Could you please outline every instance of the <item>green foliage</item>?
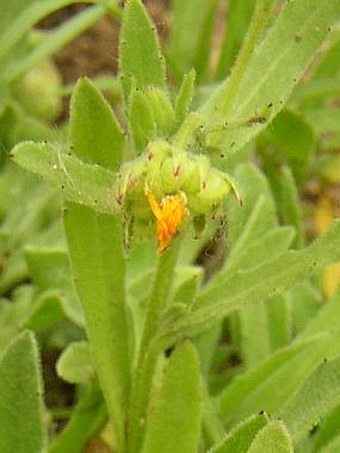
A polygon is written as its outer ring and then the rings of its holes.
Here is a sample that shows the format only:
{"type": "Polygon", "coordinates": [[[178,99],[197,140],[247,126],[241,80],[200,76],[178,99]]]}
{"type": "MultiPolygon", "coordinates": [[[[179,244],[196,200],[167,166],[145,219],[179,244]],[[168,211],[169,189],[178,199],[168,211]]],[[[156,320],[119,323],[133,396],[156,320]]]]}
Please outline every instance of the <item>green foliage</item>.
{"type": "Polygon", "coordinates": [[[0,429],[0,447],[2,452],[9,452],[15,450],[19,452],[31,452],[44,451],[46,444],[46,431],[43,422],[42,385],[40,374],[40,365],[38,355],[38,347],[34,336],[27,331],[17,336],[1,358],[0,367],[0,417],[2,421],[0,429]]]}
{"type": "Polygon", "coordinates": [[[4,75],[7,80],[11,82],[15,82],[26,74],[31,69],[41,61],[56,51],[69,42],[89,27],[103,15],[104,11],[102,7],[98,6],[94,6],[93,8],[78,15],[61,26],[50,36],[23,58],[16,62],[15,64],[11,61],[9,65],[4,72],[4,75]]]}
{"type": "Polygon", "coordinates": [[[106,12],[103,6],[96,5],[71,18],[59,27],[50,32],[43,33],[31,30],[34,26],[47,16],[59,9],[78,2],[74,0],[50,0],[42,2],[35,0],[13,2],[9,5],[1,1],[0,6],[3,13],[1,19],[0,48],[0,140],[7,149],[20,140],[31,139],[39,140],[52,138],[54,132],[50,127],[50,122],[56,119],[61,111],[61,76],[50,58],[52,54],[67,44],[92,25],[106,12]]]}
{"type": "Polygon", "coordinates": [[[250,453],[271,452],[270,451],[281,453],[292,453],[293,451],[292,441],[291,440],[288,432],[284,424],[280,421],[273,421],[259,431],[251,445],[248,451],[250,453]]]}
{"type": "Polygon", "coordinates": [[[63,353],[59,359],[57,366],[58,375],[68,382],[73,383],[82,383],[91,380],[94,376],[94,372],[91,360],[91,357],[88,343],[84,342],[73,342],[63,352],[63,353]]]}
{"type": "Polygon", "coordinates": [[[197,354],[194,347],[188,342],[178,346],[172,354],[169,361],[160,389],[155,396],[154,405],[148,424],[142,451],[146,453],[158,451],[171,452],[177,449],[183,453],[197,450],[200,432],[201,412],[201,397],[199,365],[197,354]]]}
{"type": "Polygon", "coordinates": [[[210,13],[209,8],[215,9],[216,2],[207,2],[203,0],[196,1],[192,0],[184,2],[178,0],[174,0],[172,6],[172,23],[169,41],[169,55],[170,63],[174,66],[174,70],[180,74],[182,74],[193,67],[197,70],[195,64],[202,49],[203,39],[209,42],[209,31],[205,36],[204,31],[204,26],[210,13]]]}
{"type": "Polygon", "coordinates": [[[294,112],[288,110],[284,110],[272,121],[272,127],[267,129],[265,133],[266,138],[275,148],[281,155],[275,157],[270,159],[272,165],[281,161],[289,164],[295,173],[295,175],[298,180],[302,178],[307,166],[310,161],[311,155],[315,147],[315,139],[313,131],[305,121],[294,112]],[[291,134],[293,130],[299,132],[291,134]]]}
{"type": "Polygon", "coordinates": [[[325,235],[309,247],[298,252],[289,250],[278,257],[245,271],[236,271],[231,273],[227,279],[224,273],[220,272],[205,289],[204,288],[195,300],[195,310],[188,316],[181,320],[174,326],[169,327],[172,333],[164,332],[163,335],[173,337],[179,332],[195,330],[197,325],[203,325],[216,319],[220,319],[243,306],[246,300],[250,303],[255,300],[264,300],[293,286],[327,264],[339,260],[339,251],[333,248],[339,234],[340,222],[335,222],[325,235]]]}
{"type": "Polygon", "coordinates": [[[320,351],[325,350],[329,347],[329,341],[327,337],[315,337],[308,340],[287,346],[271,355],[267,360],[248,370],[242,375],[237,376],[223,391],[219,397],[218,403],[220,407],[220,412],[224,420],[242,420],[243,417],[258,411],[264,410],[270,413],[282,404],[291,394],[292,390],[295,390],[305,375],[309,373],[311,369],[319,361],[320,351]],[[272,398],[268,395],[275,395],[272,398]]]}
{"type": "Polygon", "coordinates": [[[113,187],[116,180],[116,176],[113,172],[109,171],[98,165],[88,164],[70,155],[66,154],[57,146],[51,144],[27,142],[22,142],[15,147],[11,153],[11,159],[23,167],[43,177],[59,189],[65,192],[65,198],[96,209],[97,211],[105,213],[114,213],[117,209],[117,204],[114,198],[113,187]]]}
{"type": "Polygon", "coordinates": [[[76,453],[80,453],[84,450],[87,441],[101,429],[107,420],[107,415],[105,406],[102,400],[100,389],[96,383],[92,383],[88,387],[75,408],[67,426],[60,435],[52,441],[49,450],[52,453],[61,453],[69,451],[76,453]]]}
{"type": "Polygon", "coordinates": [[[263,412],[261,413],[250,417],[238,425],[225,436],[219,444],[214,446],[210,451],[212,453],[222,453],[230,451],[237,453],[241,453],[249,451],[249,447],[250,447],[258,431],[262,429],[268,422],[268,416],[263,412]]]}
{"type": "Polygon", "coordinates": [[[339,358],[329,361],[325,358],[322,364],[317,367],[304,383],[280,410],[279,414],[285,422],[295,441],[300,440],[306,433],[310,429],[319,421],[321,417],[339,404],[339,400],[340,396],[339,391],[339,358]]]}
{"type": "Polygon", "coordinates": [[[70,111],[71,118],[70,139],[71,147],[74,154],[80,157],[84,160],[101,166],[111,170],[116,170],[120,166],[122,158],[124,142],[124,134],[114,115],[112,110],[101,94],[88,79],[84,78],[79,81],[74,91],[71,104],[70,111]]]}
{"type": "Polygon", "coordinates": [[[302,452],[337,451],[339,443],[340,374],[339,290],[331,298],[322,278],[325,267],[340,260],[340,221],[335,219],[325,230],[323,220],[336,214],[320,212],[319,204],[308,207],[314,217],[321,218],[323,234],[313,239],[306,229],[308,182],[318,180],[327,198],[328,185],[339,182],[338,81],[340,0],[244,1],[172,0],[169,12],[169,29],[160,38],[142,0],[97,1],[44,36],[32,34],[32,27],[53,11],[76,2],[69,0],[17,1],[2,8],[0,42],[0,142],[10,151],[10,161],[0,156],[0,346],[4,351],[0,365],[0,451],[81,452],[95,435],[113,451],[127,453],[168,451],[191,452],[302,452]],[[118,76],[95,81],[82,77],[72,91],[69,124],[51,126],[60,109],[61,96],[71,92],[71,87],[63,87],[50,56],[107,12],[121,20],[118,76]],[[51,349],[58,348],[57,374],[75,387],[74,405],[60,410],[50,406],[43,422],[41,377],[36,343],[28,328],[36,334],[45,361],[51,349]],[[68,419],[64,430],[56,434],[53,427],[63,418],[68,419]]]}
{"type": "Polygon", "coordinates": [[[194,70],[191,71],[184,75],[183,79],[175,104],[175,111],[176,119],[179,125],[184,119],[187,115],[189,111],[194,93],[194,87],[195,79],[196,75],[194,70]]]}
{"type": "Polygon", "coordinates": [[[165,85],[165,74],[164,57],[162,57],[155,27],[148,16],[140,0],[129,0],[126,6],[121,34],[120,45],[120,72],[123,79],[124,87],[126,84],[126,96],[128,96],[131,89],[130,83],[135,83],[137,89],[146,89],[153,86],[163,88],[165,85]]]}
{"type": "Polygon", "coordinates": [[[201,111],[202,118],[207,118],[208,124],[224,121],[231,124],[236,120],[251,121],[248,125],[236,128],[227,128],[223,131],[211,132],[207,139],[207,146],[214,148],[223,148],[227,151],[234,153],[248,141],[264,129],[266,125],[282,108],[285,102],[300,78],[313,55],[327,36],[329,29],[339,18],[339,5],[337,0],[330,1],[325,9],[318,1],[303,0],[296,2],[289,2],[277,19],[255,52],[251,56],[244,67],[235,87],[232,78],[223,83],[216,90],[201,111]],[[307,8],[312,12],[308,15],[305,14],[307,8]]]}
{"type": "Polygon", "coordinates": [[[51,292],[48,297],[46,293],[54,289],[59,292],[59,299],[65,314],[77,325],[84,326],[84,320],[83,313],[73,286],[70,276],[70,269],[67,252],[62,249],[57,249],[39,248],[31,246],[26,248],[25,253],[25,257],[28,270],[33,282],[40,294],[42,293],[45,303],[51,302],[51,292]]]}
{"type": "Polygon", "coordinates": [[[223,79],[227,73],[241,46],[243,38],[247,30],[252,13],[253,13],[254,5],[251,0],[246,0],[241,3],[236,0],[230,0],[228,3],[228,9],[227,24],[225,28],[222,47],[221,48],[216,74],[217,79],[223,79]]]}
{"type": "Polygon", "coordinates": [[[149,142],[155,137],[155,128],[154,119],[151,108],[148,104],[146,95],[135,88],[130,95],[130,102],[128,116],[129,114],[129,121],[131,132],[134,142],[136,148],[141,150],[145,148],[149,142]]]}
{"type": "Polygon", "coordinates": [[[70,256],[79,296],[84,310],[89,338],[92,345],[94,361],[99,380],[108,403],[108,410],[115,422],[117,433],[118,442],[123,442],[123,428],[130,384],[130,362],[131,356],[127,326],[127,316],[125,303],[124,278],[124,261],[122,251],[120,228],[115,217],[104,215],[99,215],[88,208],[73,204],[68,204],[64,216],[66,233],[70,246],[70,256]],[[92,263],[89,267],[89,258],[92,263]]]}

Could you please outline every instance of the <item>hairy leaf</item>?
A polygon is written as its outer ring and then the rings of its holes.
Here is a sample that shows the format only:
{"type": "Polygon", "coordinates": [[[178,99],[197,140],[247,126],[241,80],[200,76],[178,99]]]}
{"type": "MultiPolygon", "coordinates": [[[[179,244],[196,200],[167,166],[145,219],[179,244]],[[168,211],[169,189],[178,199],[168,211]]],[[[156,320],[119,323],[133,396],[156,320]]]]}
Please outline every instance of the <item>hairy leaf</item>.
{"type": "Polygon", "coordinates": [[[247,453],[250,446],[258,431],[265,426],[268,422],[268,418],[264,411],[260,414],[254,415],[243,421],[232,429],[218,444],[212,447],[209,451],[209,453],[224,453],[228,452],[239,453],[247,453]]]}
{"type": "Polygon", "coordinates": [[[46,433],[43,420],[42,391],[42,384],[37,344],[31,332],[24,332],[18,336],[7,350],[3,356],[0,365],[0,450],[4,453],[10,453],[14,450],[19,453],[33,453],[44,451],[46,444],[46,433]]]}
{"type": "Polygon", "coordinates": [[[266,127],[268,123],[282,108],[313,56],[328,34],[330,28],[339,19],[340,11],[338,0],[329,0],[326,6],[317,0],[301,0],[288,3],[256,50],[251,56],[238,84],[238,91],[230,93],[228,87],[228,80],[221,85],[200,112],[203,118],[209,123],[227,122],[225,129],[220,131],[212,132],[207,136],[207,146],[213,148],[223,147],[227,152],[234,152],[238,150],[253,137],[266,127]],[[239,127],[227,127],[233,123],[242,121],[245,123],[239,127]]]}
{"type": "Polygon", "coordinates": [[[251,445],[247,453],[258,453],[269,452],[274,450],[278,453],[293,453],[293,448],[291,439],[288,431],[283,422],[278,420],[274,420],[267,425],[259,431],[251,445]]]}
{"type": "Polygon", "coordinates": [[[70,140],[72,152],[77,156],[90,163],[98,164],[110,170],[117,170],[121,164],[124,142],[124,133],[115,116],[110,106],[103,96],[87,78],[83,78],[77,83],[72,97],[71,106],[71,119],[70,140]]]}
{"type": "Polygon", "coordinates": [[[129,340],[125,295],[125,264],[122,246],[121,227],[120,222],[115,216],[101,215],[86,207],[69,203],[64,213],[64,222],[69,248],[72,268],[80,300],[84,310],[89,340],[96,372],[105,398],[110,416],[114,424],[117,435],[119,445],[123,444],[123,428],[125,421],[130,385],[130,364],[131,354],[129,340]]]}
{"type": "Polygon", "coordinates": [[[76,158],[63,153],[55,146],[45,143],[24,142],[17,145],[11,152],[11,159],[22,167],[42,177],[62,191],[66,199],[91,207],[99,212],[108,213],[114,213],[117,209],[117,205],[114,197],[113,188],[116,178],[115,174],[97,165],[87,164],[76,158]]]}
{"type": "Polygon", "coordinates": [[[306,436],[308,432],[313,426],[317,422],[340,402],[340,358],[335,359],[330,361],[326,360],[309,376],[303,384],[281,409],[278,414],[285,422],[295,442],[306,436]]]}
{"type": "Polygon", "coordinates": [[[176,348],[172,354],[159,392],[155,399],[153,409],[150,414],[147,424],[146,435],[142,451],[145,453],[152,453],[158,451],[171,453],[176,450],[185,453],[190,453],[197,450],[200,432],[201,416],[201,405],[200,372],[197,354],[194,347],[187,341],[176,348]]]}
{"type": "Polygon", "coordinates": [[[130,78],[133,77],[136,84],[136,88],[143,89],[153,86],[164,88],[165,84],[165,71],[164,58],[161,54],[155,26],[150,19],[141,1],[139,0],[129,0],[126,5],[124,11],[123,22],[120,39],[120,48],[119,55],[120,73],[124,77],[123,84],[127,87],[125,94],[128,95],[131,87],[128,84],[130,78]]]}

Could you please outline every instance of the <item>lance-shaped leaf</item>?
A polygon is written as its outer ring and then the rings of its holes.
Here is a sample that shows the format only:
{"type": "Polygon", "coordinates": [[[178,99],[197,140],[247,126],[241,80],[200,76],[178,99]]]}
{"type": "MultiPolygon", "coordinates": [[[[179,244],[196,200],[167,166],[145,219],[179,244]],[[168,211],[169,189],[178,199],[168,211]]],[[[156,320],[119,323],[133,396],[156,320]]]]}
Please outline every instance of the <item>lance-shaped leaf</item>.
{"type": "Polygon", "coordinates": [[[125,262],[122,247],[121,220],[113,216],[98,214],[89,208],[72,203],[67,203],[64,215],[64,219],[66,234],[68,242],[72,268],[80,300],[84,310],[90,347],[96,372],[104,395],[110,417],[114,425],[119,447],[124,444],[124,427],[130,387],[130,360],[131,356],[128,329],[127,310],[125,298],[125,262]]]}
{"type": "Polygon", "coordinates": [[[149,453],[160,451],[164,453],[178,451],[182,453],[189,453],[197,451],[200,433],[201,417],[201,382],[200,372],[197,354],[191,343],[187,341],[176,348],[170,358],[160,391],[155,399],[154,404],[147,422],[147,430],[142,452],[149,453]]]}
{"type": "MultiPolygon", "coordinates": [[[[242,207],[234,202],[229,203],[228,218],[230,249],[224,272],[226,276],[235,271],[244,271],[280,255],[288,249],[294,235],[293,228],[278,227],[275,215],[275,206],[269,185],[261,172],[252,165],[243,165],[237,168],[235,176],[240,188],[243,202],[242,207]]],[[[254,365],[254,363],[263,359],[270,351],[270,325],[268,315],[268,306],[261,301],[257,304],[244,307],[238,314],[240,335],[239,339],[241,355],[246,366],[254,365]],[[261,331],[261,335],[253,335],[256,331],[261,331]]],[[[283,312],[280,318],[284,318],[284,309],[283,312]]]]}
{"type": "Polygon", "coordinates": [[[230,90],[228,86],[230,78],[220,86],[200,112],[204,121],[205,117],[207,123],[226,122],[224,130],[209,133],[206,144],[214,149],[223,146],[226,151],[235,152],[263,129],[266,125],[282,108],[313,56],[328,34],[331,26],[336,23],[340,16],[339,0],[329,0],[326,5],[318,0],[301,0],[287,3],[282,12],[255,52],[252,53],[237,83],[238,90],[230,90]],[[227,127],[235,122],[244,122],[243,126],[237,127],[227,127]]]}
{"type": "Polygon", "coordinates": [[[229,276],[222,270],[198,297],[195,306],[200,307],[208,303],[215,306],[216,304],[226,302],[230,309],[232,305],[231,300],[235,298],[239,300],[262,300],[281,292],[303,280],[316,271],[321,269],[326,265],[340,259],[340,249],[333,246],[340,240],[340,221],[335,220],[331,225],[325,234],[316,240],[308,247],[300,251],[296,251],[290,250],[271,260],[266,261],[263,265],[256,266],[244,272],[242,270],[234,272],[229,276]]]}
{"type": "Polygon", "coordinates": [[[70,141],[73,146],[72,151],[86,161],[100,165],[111,170],[117,170],[121,164],[124,141],[124,133],[115,116],[109,104],[89,79],[83,78],[77,84],[72,97],[71,108],[71,120],[70,141]]]}
{"type": "Polygon", "coordinates": [[[0,366],[0,450],[4,453],[9,453],[15,451],[19,453],[33,453],[45,451],[46,443],[46,432],[43,421],[42,388],[37,344],[33,336],[29,331],[17,336],[2,358],[0,366]]]}
{"type": "Polygon", "coordinates": [[[251,445],[247,453],[257,453],[268,452],[273,451],[273,447],[275,449],[275,453],[293,453],[293,448],[291,439],[288,431],[286,427],[283,422],[278,420],[274,420],[266,426],[259,431],[251,445]]]}
{"type": "Polygon", "coordinates": [[[209,453],[223,453],[227,452],[240,453],[246,453],[248,450],[258,431],[265,426],[268,422],[268,416],[263,412],[250,417],[238,425],[229,433],[216,445],[209,450],[209,453]]]}
{"type": "MultiPolygon", "coordinates": [[[[84,310],[89,342],[95,368],[107,406],[108,412],[115,429],[119,449],[123,449],[127,407],[129,398],[130,386],[130,364],[131,356],[126,303],[125,296],[125,259],[122,244],[121,220],[118,216],[98,214],[90,208],[72,203],[68,203],[64,213],[64,222],[73,272],[76,282],[77,291],[84,310]]],[[[82,112],[76,110],[71,117],[70,138],[79,157],[96,161],[96,150],[86,143],[78,130],[80,126],[98,119],[93,117],[88,108],[82,118],[82,112]]],[[[93,88],[86,84],[78,86],[81,94],[90,93],[98,102],[98,96],[94,95],[93,88]]],[[[108,157],[107,152],[111,143],[107,140],[104,144],[106,151],[102,156],[107,164],[108,157]]],[[[107,117],[107,108],[102,106],[102,115],[107,117]]],[[[83,97],[76,93],[74,102],[78,101],[83,97]]]]}
{"type": "Polygon", "coordinates": [[[277,351],[276,353],[271,355],[268,359],[239,375],[228,385],[223,390],[218,397],[219,414],[223,421],[230,423],[234,423],[239,421],[253,413],[263,410],[270,412],[277,410],[298,387],[303,379],[314,368],[320,357],[326,351],[330,343],[335,339],[320,335],[312,338],[306,341],[301,341],[290,345],[277,351]]]}
{"type": "Polygon", "coordinates": [[[120,39],[120,49],[119,53],[120,57],[119,63],[120,69],[120,73],[123,77],[126,90],[125,94],[128,95],[130,91],[129,80],[132,75],[138,89],[145,89],[151,86],[156,86],[162,88],[165,86],[165,69],[164,58],[161,54],[155,26],[150,19],[141,1],[139,0],[129,0],[125,8],[124,12],[122,28],[120,39]]]}
{"type": "Polygon", "coordinates": [[[147,96],[139,90],[131,90],[128,111],[130,132],[137,150],[141,151],[146,148],[147,144],[155,137],[156,131],[156,126],[151,108],[148,102],[147,96]]]}
{"type": "Polygon", "coordinates": [[[186,333],[200,330],[209,323],[223,318],[232,312],[256,301],[264,300],[281,293],[305,279],[310,275],[327,265],[340,259],[340,249],[333,245],[340,242],[340,221],[334,221],[326,233],[317,240],[310,246],[300,251],[290,251],[284,252],[280,256],[244,272],[240,271],[232,272],[229,277],[222,270],[206,287],[197,298],[194,308],[190,316],[185,316],[173,325],[170,325],[162,331],[159,340],[167,344],[168,341],[172,342],[176,337],[180,337],[186,333]]]}
{"type": "Polygon", "coordinates": [[[180,89],[176,98],[175,105],[175,114],[178,124],[180,124],[188,113],[193,99],[196,74],[193,69],[184,75],[180,89]]]}
{"type": "Polygon", "coordinates": [[[115,174],[97,165],[87,164],[76,158],[63,153],[55,146],[45,143],[36,143],[27,141],[19,144],[13,149],[10,156],[13,161],[22,167],[42,177],[49,182],[62,191],[65,198],[90,207],[100,212],[107,213],[114,213],[117,209],[113,189],[116,178],[115,174]]]}
{"type": "Polygon", "coordinates": [[[340,403],[340,360],[339,357],[331,361],[329,361],[325,358],[322,364],[314,371],[297,391],[287,402],[277,415],[283,419],[292,435],[294,441],[296,442],[302,439],[317,422],[325,415],[340,403]]]}

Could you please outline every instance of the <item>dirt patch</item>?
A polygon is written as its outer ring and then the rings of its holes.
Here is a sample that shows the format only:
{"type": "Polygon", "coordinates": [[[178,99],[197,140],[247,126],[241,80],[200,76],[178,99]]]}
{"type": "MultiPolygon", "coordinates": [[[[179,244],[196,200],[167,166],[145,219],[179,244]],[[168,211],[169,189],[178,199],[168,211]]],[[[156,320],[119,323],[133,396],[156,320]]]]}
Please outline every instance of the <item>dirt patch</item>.
{"type": "MultiPolygon", "coordinates": [[[[118,65],[118,43],[120,26],[120,22],[107,14],[99,20],[90,28],[78,37],[56,53],[53,57],[61,73],[64,83],[68,84],[73,83],[80,77],[85,75],[91,78],[97,77],[101,75],[113,75],[117,73],[118,65]]],[[[165,39],[169,25],[169,0],[162,1],[150,0],[145,3],[157,27],[161,39],[165,39]]],[[[90,7],[86,4],[78,4],[63,8],[44,19],[39,25],[38,29],[49,30],[57,27],[75,15],[80,13],[84,10],[90,7]]]]}

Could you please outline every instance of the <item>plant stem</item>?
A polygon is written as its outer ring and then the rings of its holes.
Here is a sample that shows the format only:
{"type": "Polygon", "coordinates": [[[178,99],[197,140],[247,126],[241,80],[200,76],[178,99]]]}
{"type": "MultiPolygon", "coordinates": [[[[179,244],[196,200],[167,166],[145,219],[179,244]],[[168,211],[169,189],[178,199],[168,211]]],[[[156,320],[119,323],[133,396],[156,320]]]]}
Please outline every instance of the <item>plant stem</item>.
{"type": "Polygon", "coordinates": [[[149,344],[156,332],[160,314],[166,303],[168,292],[172,283],[174,268],[177,260],[179,249],[179,240],[178,238],[173,241],[170,249],[162,255],[160,255],[155,279],[151,295],[148,306],[141,344],[140,351],[140,355],[143,356],[146,352],[149,344]]]}
{"type": "Polygon", "coordinates": [[[175,239],[168,251],[159,257],[158,265],[154,282],[148,306],[147,312],[134,379],[129,417],[128,438],[128,451],[131,453],[140,451],[146,419],[146,414],[152,382],[159,352],[159,348],[151,348],[151,343],[156,334],[159,322],[161,312],[165,306],[170,287],[172,283],[175,265],[177,260],[179,249],[179,239],[175,239]]]}

